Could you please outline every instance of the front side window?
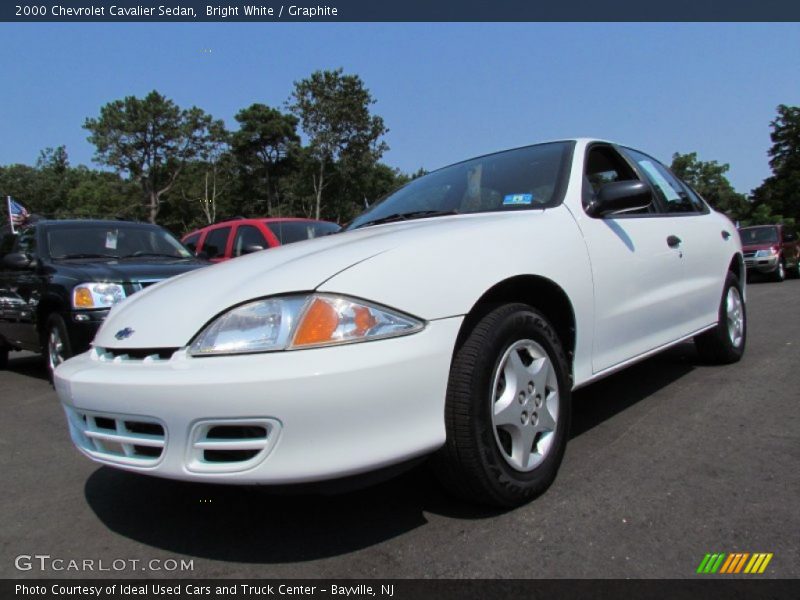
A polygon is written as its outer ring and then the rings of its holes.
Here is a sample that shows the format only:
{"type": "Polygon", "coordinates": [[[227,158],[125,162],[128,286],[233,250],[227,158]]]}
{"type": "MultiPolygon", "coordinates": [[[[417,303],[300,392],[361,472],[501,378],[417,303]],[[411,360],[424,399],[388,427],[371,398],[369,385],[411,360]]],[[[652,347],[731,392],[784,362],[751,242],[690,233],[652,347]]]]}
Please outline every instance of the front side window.
{"type": "Polygon", "coordinates": [[[200,237],[200,233],[196,233],[186,238],[184,244],[190,252],[195,253],[197,249],[197,244],[200,237]]]}
{"type": "Polygon", "coordinates": [[[240,225],[237,230],[232,252],[234,258],[246,253],[248,246],[256,246],[265,249],[268,245],[262,233],[255,227],[251,225],[240,225]]]}
{"type": "Polygon", "coordinates": [[[654,188],[665,212],[670,213],[692,213],[703,212],[704,208],[699,198],[690,196],[683,184],[665,167],[655,159],[635,150],[625,147],[624,152],[636,163],[654,188]]]}
{"type": "Polygon", "coordinates": [[[219,258],[223,258],[225,254],[228,237],[231,231],[231,227],[224,227],[215,229],[208,232],[204,241],[202,249],[209,259],[219,258]]]}
{"type": "Polygon", "coordinates": [[[268,228],[276,237],[281,245],[284,245],[327,235],[338,232],[340,228],[337,224],[328,222],[300,221],[278,221],[267,223],[268,228]]]}
{"type": "Polygon", "coordinates": [[[24,253],[28,255],[36,255],[36,232],[34,228],[27,228],[18,233],[14,248],[14,252],[24,253]]]}
{"type": "Polygon", "coordinates": [[[386,197],[355,219],[347,229],[399,219],[459,213],[498,212],[554,206],[562,201],[565,176],[574,146],[573,142],[553,142],[501,152],[451,165],[414,180],[386,197]]]}

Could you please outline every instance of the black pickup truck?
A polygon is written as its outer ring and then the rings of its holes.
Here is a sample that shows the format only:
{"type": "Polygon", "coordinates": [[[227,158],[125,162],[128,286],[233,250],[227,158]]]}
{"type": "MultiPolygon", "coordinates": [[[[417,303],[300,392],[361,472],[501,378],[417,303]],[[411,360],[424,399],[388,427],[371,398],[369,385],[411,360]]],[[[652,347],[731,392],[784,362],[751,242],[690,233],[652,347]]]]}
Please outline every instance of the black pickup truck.
{"type": "Polygon", "coordinates": [[[7,233],[0,242],[0,368],[5,368],[10,350],[26,350],[45,353],[45,362],[51,375],[56,366],[73,355],[87,350],[97,330],[113,305],[143,288],[168,278],[210,264],[193,256],[179,241],[163,228],[149,224],[120,221],[86,220],[42,220],[23,228],[15,235],[7,233]]]}

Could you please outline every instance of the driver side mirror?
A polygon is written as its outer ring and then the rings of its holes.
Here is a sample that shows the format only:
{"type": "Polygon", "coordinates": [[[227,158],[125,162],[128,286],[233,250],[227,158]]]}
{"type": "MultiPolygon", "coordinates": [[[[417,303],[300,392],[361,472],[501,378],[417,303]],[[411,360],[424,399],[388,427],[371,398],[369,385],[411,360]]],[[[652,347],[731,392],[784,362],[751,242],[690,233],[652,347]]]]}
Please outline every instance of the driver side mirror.
{"type": "Polygon", "coordinates": [[[260,245],[254,244],[247,244],[243,249],[242,255],[243,254],[248,254],[258,252],[264,250],[264,247],[260,245]]]}
{"type": "Polygon", "coordinates": [[[23,252],[13,252],[15,253],[10,253],[4,256],[3,261],[4,266],[9,268],[18,270],[30,268],[34,265],[34,261],[32,257],[23,252]]]}
{"type": "Polygon", "coordinates": [[[601,187],[593,201],[587,207],[587,213],[593,217],[601,217],[620,212],[643,209],[649,206],[652,200],[652,193],[648,184],[642,181],[628,180],[607,183],[601,187]]]}

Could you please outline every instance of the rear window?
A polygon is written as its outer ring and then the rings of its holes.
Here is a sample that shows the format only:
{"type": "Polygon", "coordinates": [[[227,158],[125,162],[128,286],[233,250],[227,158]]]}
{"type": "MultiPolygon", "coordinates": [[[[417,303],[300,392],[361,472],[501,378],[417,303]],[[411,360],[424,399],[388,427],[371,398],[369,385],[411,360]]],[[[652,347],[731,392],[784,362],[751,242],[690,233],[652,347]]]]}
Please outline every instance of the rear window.
{"type": "Polygon", "coordinates": [[[267,223],[270,230],[278,239],[281,245],[288,244],[318,237],[338,232],[341,228],[334,223],[320,222],[290,221],[286,222],[277,222],[267,223]]]}

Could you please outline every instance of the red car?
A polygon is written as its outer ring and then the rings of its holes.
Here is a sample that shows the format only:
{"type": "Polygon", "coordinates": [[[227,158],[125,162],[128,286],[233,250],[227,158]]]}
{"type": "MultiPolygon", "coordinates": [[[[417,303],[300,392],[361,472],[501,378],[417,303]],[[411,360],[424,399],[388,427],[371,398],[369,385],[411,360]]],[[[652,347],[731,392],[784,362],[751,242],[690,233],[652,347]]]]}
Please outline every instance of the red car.
{"type": "Polygon", "coordinates": [[[219,262],[257,251],[338,232],[341,226],[331,222],[297,218],[263,218],[247,219],[241,218],[214,224],[192,232],[182,238],[183,244],[195,254],[213,262],[219,262]]]}
{"type": "Polygon", "coordinates": [[[783,281],[788,273],[795,277],[800,277],[800,243],[796,232],[787,226],[779,224],[747,227],[739,230],[743,248],[744,258],[748,274],[759,273],[766,275],[776,281],[783,281]]]}

